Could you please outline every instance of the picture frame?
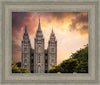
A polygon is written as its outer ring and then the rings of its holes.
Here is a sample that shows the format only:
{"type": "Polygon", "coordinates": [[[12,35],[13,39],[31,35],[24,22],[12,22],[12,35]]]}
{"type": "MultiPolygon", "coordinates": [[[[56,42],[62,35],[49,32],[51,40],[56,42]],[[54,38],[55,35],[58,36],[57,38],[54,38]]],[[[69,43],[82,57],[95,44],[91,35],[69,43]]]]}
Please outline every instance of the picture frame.
{"type": "Polygon", "coordinates": [[[39,84],[47,85],[52,84],[57,85],[59,84],[64,85],[69,84],[73,85],[77,84],[90,85],[88,84],[98,85],[100,84],[99,79],[100,81],[100,72],[99,74],[100,68],[99,66],[100,62],[100,55],[99,51],[100,47],[100,40],[99,36],[100,32],[99,25],[100,20],[99,15],[100,9],[100,1],[98,0],[94,1],[96,0],[61,0],[63,1],[57,0],[47,0],[49,1],[43,0],[36,0],[38,1],[32,0],[23,0],[19,1],[15,0],[0,0],[0,39],[0,48],[3,48],[1,49],[0,50],[0,76],[0,83],[1,85],[6,84],[10,85],[13,84],[18,84],[22,85],[24,84],[37,85],[35,84],[41,85],[39,84]],[[19,73],[17,74],[12,74],[11,71],[12,49],[12,12],[31,12],[29,11],[34,12],[88,12],[89,22],[88,20],[89,26],[89,50],[88,48],[89,54],[89,59],[88,63],[89,67],[89,72],[88,74],[78,73],[73,74],[73,73],[55,74],[56,73],[48,74],[43,74],[39,73],[29,74],[28,73],[24,74],[19,73]]]}

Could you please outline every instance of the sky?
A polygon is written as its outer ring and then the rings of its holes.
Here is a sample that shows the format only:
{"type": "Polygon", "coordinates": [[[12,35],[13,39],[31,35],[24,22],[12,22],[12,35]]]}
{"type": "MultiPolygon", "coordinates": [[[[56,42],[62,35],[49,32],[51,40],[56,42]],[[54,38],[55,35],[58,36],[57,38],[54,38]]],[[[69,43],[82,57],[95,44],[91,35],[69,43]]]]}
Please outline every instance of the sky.
{"type": "Polygon", "coordinates": [[[27,29],[32,48],[34,49],[34,40],[38,26],[39,18],[40,15],[40,21],[41,27],[43,34],[43,36],[45,40],[45,50],[48,46],[48,43],[52,29],[52,27],[55,34],[57,42],[57,64],[60,64],[62,61],[67,59],[70,58],[70,55],[80,49],[84,47],[84,45],[88,44],[88,12],[12,12],[12,56],[15,63],[20,62],[21,60],[21,42],[23,38],[23,34],[25,30],[25,25],[27,25],[27,29]]]}

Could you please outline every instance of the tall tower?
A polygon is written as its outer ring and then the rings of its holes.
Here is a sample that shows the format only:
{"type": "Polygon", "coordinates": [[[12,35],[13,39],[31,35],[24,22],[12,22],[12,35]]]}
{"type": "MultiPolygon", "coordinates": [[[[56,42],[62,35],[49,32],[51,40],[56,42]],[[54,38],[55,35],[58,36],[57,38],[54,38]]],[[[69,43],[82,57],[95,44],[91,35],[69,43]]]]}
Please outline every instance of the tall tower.
{"type": "Polygon", "coordinates": [[[41,28],[40,21],[40,17],[39,20],[38,29],[36,35],[34,42],[35,40],[34,47],[35,47],[34,52],[34,72],[37,73],[44,73],[45,71],[45,63],[44,59],[45,61],[44,52],[44,40],[41,28]]]}
{"type": "Polygon", "coordinates": [[[56,65],[57,63],[57,43],[55,35],[53,31],[53,27],[52,29],[52,33],[51,31],[50,39],[48,43],[48,70],[53,66],[51,65],[56,65]]]}
{"type": "Polygon", "coordinates": [[[21,67],[26,68],[30,71],[30,49],[31,47],[29,37],[27,31],[27,26],[25,26],[25,31],[23,36],[22,45],[22,57],[21,62],[22,60],[21,65],[21,67]]]}

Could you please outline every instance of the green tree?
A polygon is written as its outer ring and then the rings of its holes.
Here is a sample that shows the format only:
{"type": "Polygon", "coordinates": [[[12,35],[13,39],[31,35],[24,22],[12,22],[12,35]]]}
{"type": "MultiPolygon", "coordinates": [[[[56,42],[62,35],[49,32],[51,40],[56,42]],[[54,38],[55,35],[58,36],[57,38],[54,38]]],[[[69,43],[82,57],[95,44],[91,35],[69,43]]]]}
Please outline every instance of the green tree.
{"type": "Polygon", "coordinates": [[[74,69],[76,69],[78,64],[77,59],[71,59],[63,61],[60,65],[64,70],[64,73],[69,73],[76,72],[76,70],[74,69]]]}
{"type": "Polygon", "coordinates": [[[25,68],[19,67],[15,64],[14,63],[13,59],[12,62],[12,73],[30,73],[30,71],[25,68]]]}
{"type": "Polygon", "coordinates": [[[80,73],[88,73],[88,46],[87,44],[84,48],[79,50],[74,53],[73,52],[70,58],[71,59],[65,60],[61,63],[61,64],[50,67],[52,68],[47,72],[51,73],[55,73],[59,72],[64,73],[71,73],[75,72],[80,73]]]}
{"type": "Polygon", "coordinates": [[[54,73],[61,72],[61,73],[65,70],[59,65],[53,65],[52,68],[47,72],[50,73],[54,73]]]}

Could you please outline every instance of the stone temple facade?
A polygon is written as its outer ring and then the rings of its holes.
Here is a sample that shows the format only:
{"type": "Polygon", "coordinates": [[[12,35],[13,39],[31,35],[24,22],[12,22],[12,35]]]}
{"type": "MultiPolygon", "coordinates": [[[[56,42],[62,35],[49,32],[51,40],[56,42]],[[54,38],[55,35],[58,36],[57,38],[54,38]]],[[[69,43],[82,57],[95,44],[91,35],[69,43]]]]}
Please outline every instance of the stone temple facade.
{"type": "Polygon", "coordinates": [[[27,26],[25,26],[25,31],[23,36],[21,54],[21,67],[26,68],[32,73],[47,73],[49,69],[50,69],[52,65],[56,65],[57,63],[57,41],[55,35],[53,31],[53,28],[51,34],[50,33],[50,38],[48,42],[48,46],[46,50],[45,47],[45,43],[43,35],[41,28],[40,22],[40,18],[39,20],[38,27],[36,34],[36,37],[34,39],[34,49],[32,49],[29,37],[27,30],[27,26]]]}

